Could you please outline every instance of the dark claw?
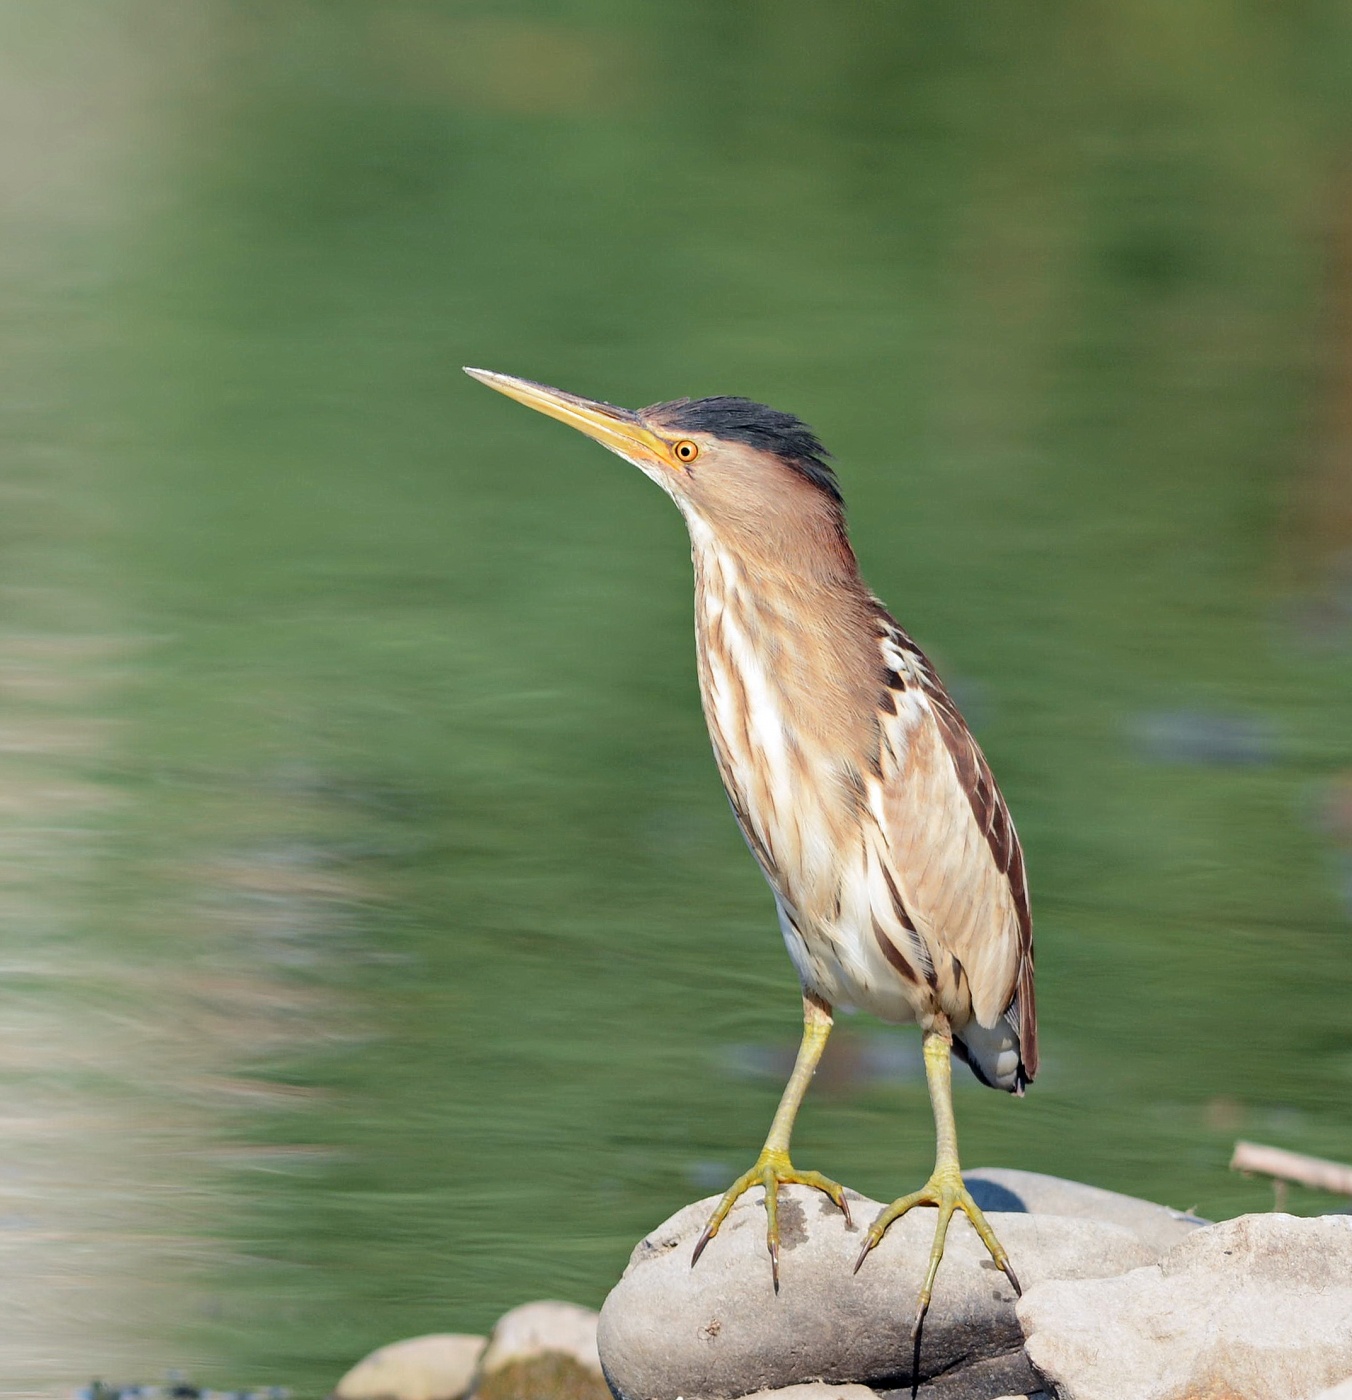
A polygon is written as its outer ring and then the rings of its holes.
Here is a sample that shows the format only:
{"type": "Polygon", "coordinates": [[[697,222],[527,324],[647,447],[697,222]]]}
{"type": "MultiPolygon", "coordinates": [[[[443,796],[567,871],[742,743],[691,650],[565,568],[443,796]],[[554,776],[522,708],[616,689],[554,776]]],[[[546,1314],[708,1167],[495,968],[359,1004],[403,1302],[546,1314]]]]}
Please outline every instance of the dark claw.
{"type": "Polygon", "coordinates": [[[772,1266],[772,1272],[774,1291],[778,1295],[780,1285],[779,1272],[779,1252],[777,1243],[772,1241],[768,1245],[772,1266]]]}
{"type": "Polygon", "coordinates": [[[913,1328],[913,1336],[919,1339],[925,1318],[929,1309],[930,1301],[926,1299],[919,1302],[913,1328]]]}
{"type": "Polygon", "coordinates": [[[853,1224],[848,1203],[842,1191],[838,1204],[843,1213],[845,1224],[848,1229],[852,1229],[853,1224]]]}
{"type": "Polygon", "coordinates": [[[1001,1265],[1003,1272],[1011,1283],[1017,1297],[1022,1297],[1022,1289],[1018,1279],[1008,1262],[1001,1265]]]}
{"type": "Polygon", "coordinates": [[[857,1274],[859,1270],[872,1248],[872,1240],[867,1237],[853,1267],[853,1273],[857,1274]]]}
{"type": "Polygon", "coordinates": [[[702,1253],[712,1237],[713,1232],[707,1227],[705,1228],[696,1244],[692,1254],[691,1265],[692,1269],[698,1261],[702,1253]]]}
{"type": "Polygon", "coordinates": [[[920,1368],[922,1337],[922,1329],[918,1324],[913,1334],[912,1374],[911,1400],[918,1400],[920,1377],[920,1368]]]}

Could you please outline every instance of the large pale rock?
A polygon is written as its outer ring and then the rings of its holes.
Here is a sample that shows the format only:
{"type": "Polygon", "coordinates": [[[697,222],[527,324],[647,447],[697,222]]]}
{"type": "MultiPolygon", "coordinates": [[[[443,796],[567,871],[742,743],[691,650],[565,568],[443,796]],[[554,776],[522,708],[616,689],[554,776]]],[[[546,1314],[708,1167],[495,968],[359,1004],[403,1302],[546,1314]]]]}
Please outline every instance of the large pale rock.
{"type": "Polygon", "coordinates": [[[1245,1216],[1195,1231],[1156,1264],[1114,1278],[1074,1281],[1045,1280],[1028,1289],[1018,1309],[1029,1358],[1064,1400],[1191,1400],[1197,1396],[1223,1396],[1227,1400],[1304,1400],[1352,1375],[1352,1216],[1305,1219],[1273,1214],[1245,1216]]]}
{"type": "Polygon", "coordinates": [[[344,1375],[335,1388],[336,1400],[460,1400],[468,1391],[486,1342],[485,1337],[463,1334],[430,1334],[388,1344],[367,1356],[344,1375]]]}
{"type": "MultiPolygon", "coordinates": [[[[882,1206],[849,1192],[854,1225],[847,1229],[840,1212],[821,1193],[790,1185],[780,1194],[781,1290],[775,1295],[766,1248],[766,1219],[759,1190],[741,1198],[693,1270],[690,1255],[717,1198],[688,1206],[642,1241],[602,1310],[597,1342],[607,1378],[620,1400],[668,1400],[739,1396],[820,1379],[834,1385],[852,1381],[883,1390],[912,1383],[911,1321],[933,1238],[935,1212],[920,1208],[896,1223],[856,1276],[852,1271],[864,1230],[882,1206]]],[[[975,1400],[1037,1388],[1025,1359],[1011,1289],[964,1217],[954,1219],[922,1339],[918,1377],[929,1400],[975,1400]]],[[[1025,1286],[1048,1279],[1089,1278],[1118,1273],[1151,1262],[1158,1253],[1128,1231],[1112,1224],[1029,1214],[996,1214],[989,1217],[1025,1286]]]]}
{"type": "Polygon", "coordinates": [[[1313,1400],[1352,1400],[1352,1377],[1346,1381],[1320,1392],[1313,1400]]]}
{"type": "Polygon", "coordinates": [[[996,1211],[1026,1212],[1096,1220],[1123,1226],[1162,1254],[1195,1230],[1211,1222],[1155,1203],[1071,1180],[1038,1173],[999,1168],[982,1168],[964,1173],[964,1178],[979,1207],[985,1212],[996,1211]]]}

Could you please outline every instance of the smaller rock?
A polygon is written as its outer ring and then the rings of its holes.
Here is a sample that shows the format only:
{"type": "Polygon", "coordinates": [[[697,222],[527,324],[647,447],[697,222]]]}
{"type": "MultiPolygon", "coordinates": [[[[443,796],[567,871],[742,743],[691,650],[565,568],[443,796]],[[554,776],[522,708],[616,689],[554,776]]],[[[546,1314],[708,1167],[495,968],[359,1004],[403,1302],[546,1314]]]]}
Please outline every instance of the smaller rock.
{"type": "Polygon", "coordinates": [[[879,1393],[882,1400],[987,1400],[993,1392],[1005,1393],[1015,1398],[1035,1392],[1039,1382],[1022,1350],[1018,1348],[999,1356],[975,1360],[937,1375],[917,1386],[908,1385],[898,1389],[882,1389],[879,1393]]]}
{"type": "Polygon", "coordinates": [[[486,1376],[508,1364],[552,1354],[564,1355],[600,1375],[601,1364],[597,1348],[598,1315],[595,1311],[570,1303],[554,1301],[536,1301],[521,1305],[504,1314],[495,1325],[483,1354],[480,1370],[486,1376]]]}
{"type": "Polygon", "coordinates": [[[964,1179],[982,1211],[1007,1211],[1104,1221],[1127,1229],[1159,1253],[1167,1251],[1193,1231],[1210,1223],[1203,1219],[1150,1201],[1063,1178],[1015,1169],[982,1168],[964,1173],[964,1179]]]}
{"type": "Polygon", "coordinates": [[[511,1361],[483,1377],[473,1394],[475,1400],[613,1400],[602,1376],[567,1355],[552,1352],[526,1359],[511,1361]]]}
{"type": "Polygon", "coordinates": [[[465,1334],[429,1334],[392,1343],[376,1350],[354,1366],[339,1381],[333,1393],[337,1400],[461,1400],[468,1392],[486,1343],[485,1337],[465,1334]]]}
{"type": "Polygon", "coordinates": [[[612,1400],[603,1378],[596,1342],[598,1314],[575,1304],[553,1301],[538,1301],[519,1306],[503,1315],[495,1326],[485,1350],[473,1390],[474,1400],[612,1400]]]}

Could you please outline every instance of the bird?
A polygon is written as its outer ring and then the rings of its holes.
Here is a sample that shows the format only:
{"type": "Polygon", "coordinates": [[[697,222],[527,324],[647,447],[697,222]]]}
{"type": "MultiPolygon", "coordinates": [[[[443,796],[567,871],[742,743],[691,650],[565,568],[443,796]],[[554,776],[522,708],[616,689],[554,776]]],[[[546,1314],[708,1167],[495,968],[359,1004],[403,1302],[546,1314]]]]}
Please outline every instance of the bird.
{"type": "Polygon", "coordinates": [[[794,1121],[832,1030],[835,1009],[853,1006],[890,1023],[918,1024],[936,1132],[935,1168],[924,1185],[883,1209],[863,1237],[856,1273],[893,1222],[921,1204],[937,1208],[936,1228],[914,1320],[917,1347],[953,1215],[963,1213],[1017,1294],[1022,1292],[1010,1259],[961,1177],[951,1085],[953,1055],[965,1061],[981,1084],[1021,1096],[1036,1074],[1038,1061],[1031,912],[1023,854],[1009,810],[986,759],[929,659],[864,582],[847,531],[842,494],[828,454],[812,429],[795,416],[738,396],[680,398],[633,411],[502,373],[465,367],[471,377],[527,406],[572,426],[639,469],[672,498],[689,528],[694,578],[696,658],[700,693],[719,774],[741,833],[773,894],[780,930],[802,987],[803,1033],[794,1067],[756,1163],[724,1193],[692,1251],[692,1268],[739,1198],[757,1185],[763,1188],[773,1285],[779,1290],[778,1190],[789,1182],[820,1190],[851,1220],[843,1186],[817,1172],[798,1170],[789,1156],[794,1121]]]}

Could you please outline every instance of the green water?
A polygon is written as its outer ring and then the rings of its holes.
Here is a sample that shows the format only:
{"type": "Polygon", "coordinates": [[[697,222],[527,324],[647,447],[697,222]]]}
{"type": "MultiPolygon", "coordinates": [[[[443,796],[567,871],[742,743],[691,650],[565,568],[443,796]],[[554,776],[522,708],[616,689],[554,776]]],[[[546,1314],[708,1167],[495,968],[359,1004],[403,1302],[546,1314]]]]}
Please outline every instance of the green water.
{"type": "MultiPolygon", "coordinates": [[[[1271,1189],[1226,1170],[1236,1136],[1352,1160],[1352,413],[1352,27],[1340,7],[1137,2],[1109,7],[760,3],[84,3],[3,2],[0,51],[11,135],[1,161],[0,890],[6,1136],[0,1218],[19,1318],[0,1352],[10,1394],[182,1369],[216,1386],[276,1382],[319,1394],[365,1349],[419,1331],[484,1329],[511,1304],[553,1295],[597,1306],[643,1232],[750,1164],[780,1091],[772,1069],[797,1039],[798,997],[767,894],[719,792],[694,685],[687,541],[669,501],[620,461],[463,377],[468,362],[631,405],[687,394],[741,392],[802,414],[836,453],[865,575],[949,676],[995,766],[1026,845],[1035,913],[1044,1074],[1022,1102],[963,1083],[957,1108],[965,1161],[1056,1172],[1219,1216],[1271,1205],[1271,1189]]],[[[913,1034],[847,1019],[796,1135],[797,1160],[887,1200],[923,1179],[933,1140],[913,1034]]]]}

